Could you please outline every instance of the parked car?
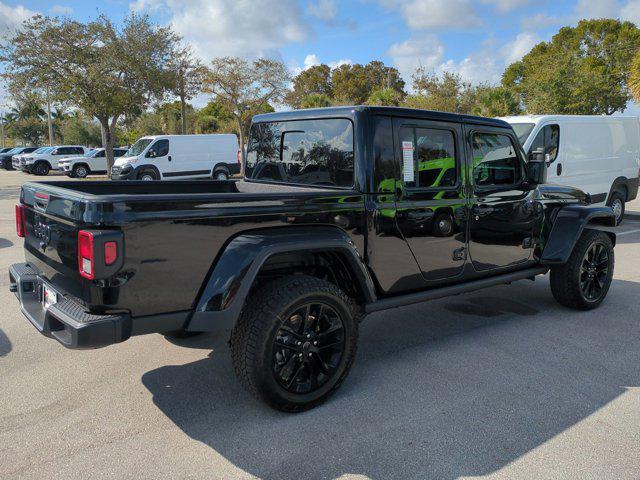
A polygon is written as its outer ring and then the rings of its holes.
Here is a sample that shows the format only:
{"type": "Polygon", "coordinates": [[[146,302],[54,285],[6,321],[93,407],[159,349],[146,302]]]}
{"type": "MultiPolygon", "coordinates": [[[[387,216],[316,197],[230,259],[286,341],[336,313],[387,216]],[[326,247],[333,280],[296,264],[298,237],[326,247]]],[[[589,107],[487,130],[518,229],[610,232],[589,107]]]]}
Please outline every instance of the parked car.
{"type": "Polygon", "coordinates": [[[16,147],[12,149],[3,154],[0,154],[0,166],[7,170],[14,170],[13,161],[13,156],[18,155],[22,153],[27,153],[32,152],[39,147],[16,147]]]}
{"type": "Polygon", "coordinates": [[[0,148],[0,155],[4,154],[13,149],[15,147],[2,147],[4,148],[0,148]]]}
{"type": "Polygon", "coordinates": [[[213,178],[219,180],[227,180],[231,175],[239,173],[240,167],[237,136],[231,134],[213,134],[209,135],[167,135],[143,137],[136,142],[129,150],[126,155],[115,161],[111,174],[112,180],[146,180],[213,178]]]}
{"type": "Polygon", "coordinates": [[[38,147],[31,151],[25,151],[12,157],[12,164],[14,169],[24,171],[27,173],[31,173],[25,169],[25,159],[32,155],[36,155],[42,152],[45,152],[53,147],[47,146],[42,147],[38,147]]]}
{"type": "MultiPolygon", "coordinates": [[[[89,175],[94,174],[107,174],[107,168],[106,151],[103,147],[88,152],[82,156],[77,156],[60,159],[58,163],[60,170],[72,178],[84,178],[89,175]]],[[[119,158],[125,155],[128,149],[126,148],[113,148],[114,158],[119,158]]]]}
{"type": "MultiPolygon", "coordinates": [[[[175,335],[232,328],[230,342],[232,363],[242,385],[255,396],[283,411],[298,411],[314,407],[328,398],[344,381],[354,361],[360,323],[365,314],[550,274],[551,293],[561,305],[580,310],[595,309],[606,297],[613,275],[616,234],[600,227],[615,225],[612,208],[589,205],[589,196],[576,188],[545,184],[547,166],[541,153],[527,162],[511,125],[499,120],[428,111],[378,107],[339,107],[324,109],[270,113],[254,117],[249,137],[244,182],[34,182],[23,185],[16,216],[18,235],[24,238],[26,262],[10,266],[10,286],[30,322],[42,333],[70,348],[95,348],[127,340],[130,336],[156,332],[175,335]],[[444,208],[453,210],[451,229],[434,231],[429,222],[444,208]],[[430,168],[430,162],[448,170],[445,176],[430,168]]],[[[395,318],[392,329],[402,325],[402,318],[395,318]]]]}
{"type": "Polygon", "coordinates": [[[83,155],[89,151],[89,148],[77,145],[58,145],[60,146],[47,147],[21,159],[21,169],[30,173],[43,176],[47,175],[51,169],[58,170],[58,163],[59,159],[71,156],[79,155],[83,155]]]}
{"type": "Polygon", "coordinates": [[[504,119],[512,125],[528,155],[533,156],[539,150],[546,156],[549,167],[549,182],[575,186],[589,194],[593,203],[612,206],[618,225],[624,217],[625,203],[637,198],[640,163],[640,120],[636,117],[583,116],[542,115],[505,117],[504,119]]]}

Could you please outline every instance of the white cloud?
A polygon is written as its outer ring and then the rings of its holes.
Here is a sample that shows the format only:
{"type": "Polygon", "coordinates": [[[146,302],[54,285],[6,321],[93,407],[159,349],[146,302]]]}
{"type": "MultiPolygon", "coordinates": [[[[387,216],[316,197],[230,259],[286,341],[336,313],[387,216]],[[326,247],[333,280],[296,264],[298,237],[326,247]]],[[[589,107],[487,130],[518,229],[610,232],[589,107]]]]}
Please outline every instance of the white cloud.
{"type": "Polygon", "coordinates": [[[309,28],[303,17],[303,12],[297,0],[137,0],[129,5],[132,10],[152,10],[160,8],[170,18],[169,22],[176,32],[183,36],[185,41],[193,45],[196,55],[206,60],[219,56],[235,55],[247,58],[270,55],[285,44],[304,41],[307,37],[309,28]]]}
{"type": "Polygon", "coordinates": [[[56,4],[51,7],[50,10],[51,13],[57,15],[69,15],[73,13],[73,8],[69,6],[67,6],[56,4]]]}
{"type": "Polygon", "coordinates": [[[517,61],[521,60],[523,56],[527,54],[534,46],[542,40],[539,36],[533,33],[523,32],[518,34],[514,40],[504,45],[500,50],[500,57],[504,62],[506,67],[507,66],[517,61]]]}
{"type": "Polygon", "coordinates": [[[482,0],[482,3],[489,4],[493,4],[496,10],[500,13],[506,13],[517,9],[525,6],[531,2],[531,0],[482,0]]]}
{"type": "Polygon", "coordinates": [[[417,39],[413,39],[391,45],[388,51],[388,55],[392,58],[394,66],[397,68],[407,83],[410,83],[411,77],[418,67],[423,67],[428,70],[434,70],[442,60],[444,53],[444,48],[436,35],[431,34],[417,39]]]}
{"type": "Polygon", "coordinates": [[[313,3],[309,5],[307,10],[309,14],[321,20],[325,20],[326,21],[334,19],[336,17],[337,9],[335,0],[320,0],[316,3],[313,3]]]}
{"type": "Polygon", "coordinates": [[[628,20],[640,25],[640,0],[632,0],[627,3],[620,11],[620,18],[624,20],[628,20]]]}
{"type": "Polygon", "coordinates": [[[5,35],[15,31],[20,27],[22,22],[36,14],[36,12],[28,9],[20,5],[13,7],[1,2],[0,3],[0,32],[5,35]]]}
{"type": "Polygon", "coordinates": [[[470,0],[380,0],[381,5],[387,9],[400,11],[409,27],[414,30],[421,30],[441,28],[454,28],[459,29],[478,26],[482,23],[470,0]]]}
{"type": "Polygon", "coordinates": [[[620,6],[619,2],[616,0],[579,0],[575,8],[575,14],[578,19],[617,17],[619,12],[620,6]]]}
{"type": "Polygon", "coordinates": [[[558,17],[547,14],[542,12],[534,15],[530,17],[528,16],[522,19],[521,25],[525,31],[533,31],[541,29],[552,26],[558,25],[562,22],[558,17]]]}
{"type": "MultiPolygon", "coordinates": [[[[308,69],[314,66],[320,65],[323,63],[320,59],[317,54],[308,54],[305,58],[302,66],[296,65],[290,66],[289,68],[293,76],[297,75],[303,71],[308,69]]],[[[328,62],[327,65],[332,69],[333,69],[345,64],[352,65],[353,61],[350,59],[340,59],[336,61],[328,62]]]]}

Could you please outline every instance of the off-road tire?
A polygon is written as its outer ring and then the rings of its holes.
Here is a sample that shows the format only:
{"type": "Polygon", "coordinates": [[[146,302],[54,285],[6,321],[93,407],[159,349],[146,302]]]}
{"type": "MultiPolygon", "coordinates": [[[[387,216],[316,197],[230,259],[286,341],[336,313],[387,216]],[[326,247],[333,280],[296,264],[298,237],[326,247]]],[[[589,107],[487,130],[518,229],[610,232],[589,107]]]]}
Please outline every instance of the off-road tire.
{"type": "Polygon", "coordinates": [[[624,218],[625,210],[626,195],[622,192],[618,191],[614,191],[611,196],[608,202],[608,206],[612,207],[616,212],[616,209],[620,209],[619,216],[616,217],[616,225],[620,225],[624,218]],[[617,208],[614,208],[616,204],[617,204],[617,208]]]}
{"type": "Polygon", "coordinates": [[[355,359],[358,334],[359,310],[354,301],[333,284],[318,278],[299,275],[292,275],[275,280],[260,288],[246,303],[239,319],[232,332],[230,342],[233,367],[240,382],[247,391],[273,408],[287,412],[299,412],[313,408],[327,400],[340,386],[347,376],[355,359]],[[344,327],[344,349],[338,367],[332,376],[317,390],[302,394],[293,393],[287,390],[278,383],[273,370],[272,355],[273,343],[282,323],[288,314],[303,305],[313,301],[318,301],[330,305],[341,316],[344,327]]]}
{"type": "Polygon", "coordinates": [[[612,280],[615,261],[613,244],[610,238],[604,231],[586,229],[576,243],[567,263],[552,267],[550,275],[550,283],[553,296],[560,304],[569,308],[580,310],[590,310],[599,306],[607,295],[612,280]],[[587,251],[595,242],[603,245],[607,251],[609,262],[608,271],[604,281],[603,293],[595,300],[588,300],[583,293],[580,285],[581,267],[587,251]]]}

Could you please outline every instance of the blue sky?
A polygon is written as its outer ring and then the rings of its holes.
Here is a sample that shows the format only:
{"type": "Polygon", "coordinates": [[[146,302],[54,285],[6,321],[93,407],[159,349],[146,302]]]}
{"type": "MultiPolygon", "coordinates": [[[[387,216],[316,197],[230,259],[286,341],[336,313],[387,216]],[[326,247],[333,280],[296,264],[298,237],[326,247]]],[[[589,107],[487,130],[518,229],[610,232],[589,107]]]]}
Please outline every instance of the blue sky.
{"type": "Polygon", "coordinates": [[[365,63],[373,59],[380,59],[399,68],[407,80],[419,64],[434,71],[449,70],[459,72],[467,81],[497,83],[505,66],[521,57],[537,42],[548,39],[563,25],[573,25],[581,18],[615,17],[640,22],[640,0],[580,0],[562,1],[540,0],[274,0],[149,0],[64,1],[16,1],[0,0],[0,28],[10,25],[33,12],[70,16],[84,21],[103,12],[118,22],[132,9],[149,13],[159,23],[172,25],[204,60],[223,55],[236,55],[251,57],[263,55],[281,58],[294,72],[319,62],[335,65],[344,62],[365,63]]]}

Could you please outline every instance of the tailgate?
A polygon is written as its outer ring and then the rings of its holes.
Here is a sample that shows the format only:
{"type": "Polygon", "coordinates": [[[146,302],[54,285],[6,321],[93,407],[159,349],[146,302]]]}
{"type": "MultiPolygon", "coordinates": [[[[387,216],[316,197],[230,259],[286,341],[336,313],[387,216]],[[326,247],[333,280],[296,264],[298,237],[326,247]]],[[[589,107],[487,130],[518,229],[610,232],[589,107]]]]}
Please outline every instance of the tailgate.
{"type": "Polygon", "coordinates": [[[86,201],[75,197],[71,191],[57,189],[46,184],[29,183],[22,186],[21,203],[25,206],[24,215],[26,231],[24,247],[26,259],[35,269],[52,283],[63,290],[77,297],[82,297],[82,279],[78,272],[77,245],[77,237],[86,207],[86,201]]]}

